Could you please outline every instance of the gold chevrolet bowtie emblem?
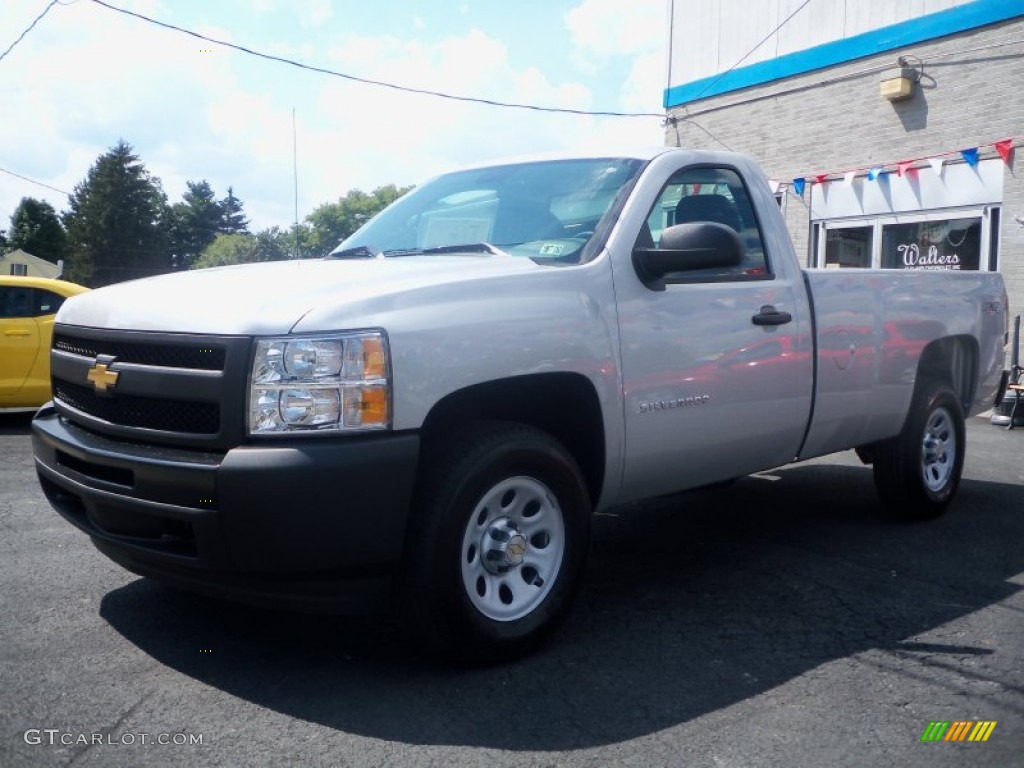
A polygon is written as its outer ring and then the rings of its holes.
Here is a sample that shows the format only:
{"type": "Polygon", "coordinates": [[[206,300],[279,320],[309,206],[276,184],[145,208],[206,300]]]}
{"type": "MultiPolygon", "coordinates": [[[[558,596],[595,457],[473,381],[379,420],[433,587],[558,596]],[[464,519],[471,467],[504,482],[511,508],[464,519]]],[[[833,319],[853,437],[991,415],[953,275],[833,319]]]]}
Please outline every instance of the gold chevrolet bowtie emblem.
{"type": "Polygon", "coordinates": [[[109,388],[113,388],[117,383],[120,372],[109,370],[107,365],[103,363],[96,363],[87,373],[87,380],[93,383],[97,392],[104,392],[109,388]]]}

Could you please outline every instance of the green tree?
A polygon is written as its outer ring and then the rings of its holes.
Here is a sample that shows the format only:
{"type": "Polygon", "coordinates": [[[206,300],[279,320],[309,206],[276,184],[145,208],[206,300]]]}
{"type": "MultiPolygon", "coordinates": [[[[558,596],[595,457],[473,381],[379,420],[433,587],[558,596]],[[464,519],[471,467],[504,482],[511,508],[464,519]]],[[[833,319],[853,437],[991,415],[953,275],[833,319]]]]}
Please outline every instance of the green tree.
{"type": "Polygon", "coordinates": [[[48,202],[28,197],[23,197],[11,217],[11,227],[8,239],[11,249],[19,249],[54,263],[67,256],[67,236],[55,210],[48,202]]]}
{"type": "Polygon", "coordinates": [[[403,194],[409,191],[411,187],[399,188],[392,184],[376,188],[370,195],[358,189],[350,191],[335,203],[326,203],[319,206],[305,218],[311,230],[305,245],[308,251],[315,256],[324,256],[355,231],[366,221],[403,194]]]}
{"type": "Polygon", "coordinates": [[[191,265],[191,269],[198,269],[261,261],[258,242],[256,237],[246,233],[226,234],[222,233],[217,235],[214,240],[191,265]]]}
{"type": "Polygon", "coordinates": [[[205,179],[199,182],[187,181],[187,191],[183,194],[183,202],[173,204],[170,226],[171,248],[175,258],[175,268],[180,269],[187,269],[212,242],[221,230],[222,216],[221,204],[215,198],[213,190],[205,179]]]}
{"type": "Polygon", "coordinates": [[[294,257],[294,233],[275,226],[261,231],[254,235],[248,233],[218,234],[215,239],[192,264],[192,269],[247,263],[286,260],[294,257]]]}
{"type": "Polygon", "coordinates": [[[69,240],[68,279],[94,287],[164,272],[170,268],[168,213],[167,200],[158,178],[152,177],[128,143],[121,140],[107,152],[100,156],[69,197],[69,209],[63,214],[69,240]]]}
{"type": "Polygon", "coordinates": [[[6,252],[8,244],[5,231],[0,229],[0,252],[6,252]]]}
{"type": "Polygon", "coordinates": [[[227,196],[220,200],[221,219],[219,228],[222,233],[232,234],[247,233],[249,222],[244,215],[242,202],[233,193],[233,188],[229,186],[227,192],[227,196]]]}

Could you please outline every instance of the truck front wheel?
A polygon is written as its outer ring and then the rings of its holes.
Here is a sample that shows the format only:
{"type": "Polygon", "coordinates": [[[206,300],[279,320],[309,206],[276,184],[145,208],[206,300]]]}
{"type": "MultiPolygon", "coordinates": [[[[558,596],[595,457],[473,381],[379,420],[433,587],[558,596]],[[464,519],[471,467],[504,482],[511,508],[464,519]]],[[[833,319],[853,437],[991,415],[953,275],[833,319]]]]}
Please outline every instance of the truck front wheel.
{"type": "Polygon", "coordinates": [[[586,487],[577,464],[561,444],[544,432],[524,424],[486,423],[473,426],[452,438],[427,444],[417,499],[407,541],[403,593],[406,615],[432,649],[460,663],[494,663],[527,654],[546,639],[565,615],[583,574],[589,540],[590,508],[586,487]]]}
{"type": "Polygon", "coordinates": [[[899,435],[877,445],[874,454],[874,477],[876,488],[886,509],[891,515],[906,519],[925,519],[935,517],[942,513],[956,492],[961,476],[966,445],[965,440],[964,414],[960,403],[952,389],[944,381],[925,382],[916,393],[902,431],[899,435]]]}

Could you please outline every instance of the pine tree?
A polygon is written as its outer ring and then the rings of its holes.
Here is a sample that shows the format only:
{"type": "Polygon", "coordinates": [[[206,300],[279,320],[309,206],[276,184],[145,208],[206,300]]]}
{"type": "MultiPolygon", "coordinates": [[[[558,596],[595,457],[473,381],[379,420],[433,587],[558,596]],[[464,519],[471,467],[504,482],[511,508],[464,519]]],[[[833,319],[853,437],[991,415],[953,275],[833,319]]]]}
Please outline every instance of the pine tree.
{"type": "Polygon", "coordinates": [[[55,263],[67,256],[67,236],[55,210],[50,203],[30,197],[23,197],[11,217],[11,228],[9,238],[10,249],[20,249],[28,253],[55,263]]]}
{"type": "Polygon", "coordinates": [[[188,269],[221,230],[222,211],[220,203],[215,199],[213,190],[205,179],[199,182],[187,181],[187,191],[183,194],[183,202],[175,203],[172,207],[173,214],[171,227],[172,249],[175,256],[175,269],[188,269]]]}
{"type": "Polygon", "coordinates": [[[229,185],[227,196],[220,201],[221,217],[220,232],[227,234],[243,234],[248,233],[249,220],[244,216],[242,201],[233,195],[233,188],[229,185]]]}
{"type": "Polygon", "coordinates": [[[100,156],[90,169],[84,181],[77,184],[69,199],[69,210],[63,214],[70,245],[69,263],[66,271],[68,279],[94,287],[165,272],[170,268],[168,206],[159,179],[151,176],[130,145],[122,139],[107,152],[100,156]]]}

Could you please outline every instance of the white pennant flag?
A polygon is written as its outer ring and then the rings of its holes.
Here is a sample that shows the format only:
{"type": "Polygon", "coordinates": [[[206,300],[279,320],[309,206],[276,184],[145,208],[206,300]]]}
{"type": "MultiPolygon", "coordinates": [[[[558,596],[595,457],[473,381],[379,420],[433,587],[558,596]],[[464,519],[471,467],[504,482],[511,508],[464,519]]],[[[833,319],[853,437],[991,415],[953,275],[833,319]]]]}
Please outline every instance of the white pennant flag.
{"type": "Polygon", "coordinates": [[[936,175],[941,175],[944,161],[942,157],[934,157],[928,159],[928,161],[934,171],[936,175]]]}
{"type": "Polygon", "coordinates": [[[855,171],[849,171],[844,174],[843,180],[844,186],[851,186],[855,177],[856,173],[855,171]]]}

